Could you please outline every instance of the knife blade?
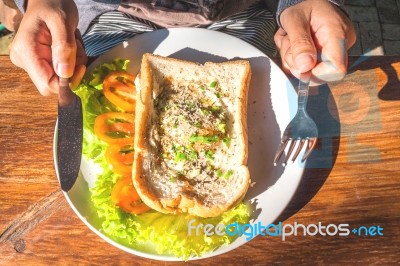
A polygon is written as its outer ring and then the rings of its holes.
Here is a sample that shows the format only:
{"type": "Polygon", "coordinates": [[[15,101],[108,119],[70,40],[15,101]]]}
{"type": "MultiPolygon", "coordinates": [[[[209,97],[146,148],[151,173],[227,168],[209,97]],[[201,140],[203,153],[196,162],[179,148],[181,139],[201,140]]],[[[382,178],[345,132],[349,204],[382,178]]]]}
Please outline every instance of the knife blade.
{"type": "Polygon", "coordinates": [[[58,108],[57,157],[57,162],[60,185],[63,191],[68,192],[73,186],[79,174],[82,152],[83,128],[82,107],[80,98],[69,88],[69,79],[59,77],[59,81],[58,108]]]}

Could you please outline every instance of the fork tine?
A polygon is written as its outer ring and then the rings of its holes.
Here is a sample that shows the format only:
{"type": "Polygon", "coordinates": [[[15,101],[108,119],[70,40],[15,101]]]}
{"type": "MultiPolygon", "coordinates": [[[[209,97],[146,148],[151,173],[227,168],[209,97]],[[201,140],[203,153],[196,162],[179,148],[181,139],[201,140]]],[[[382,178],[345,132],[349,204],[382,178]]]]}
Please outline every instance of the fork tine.
{"type": "Polygon", "coordinates": [[[286,166],[289,159],[290,158],[294,148],[296,146],[297,140],[293,140],[292,138],[291,142],[287,155],[285,159],[285,160],[282,165],[285,166],[286,166]]]}
{"type": "Polygon", "coordinates": [[[280,158],[284,151],[286,147],[288,142],[289,142],[289,138],[287,137],[283,137],[275,155],[274,162],[275,167],[277,163],[277,162],[280,158]]]}
{"type": "Polygon", "coordinates": [[[313,150],[315,145],[316,145],[317,141],[317,138],[310,138],[309,140],[308,138],[308,143],[305,154],[304,155],[302,159],[302,163],[303,162],[309,157],[313,150]]]}
{"type": "Polygon", "coordinates": [[[296,151],[292,157],[291,162],[292,164],[295,161],[301,151],[303,146],[306,141],[305,139],[301,139],[298,147],[296,151]]]}

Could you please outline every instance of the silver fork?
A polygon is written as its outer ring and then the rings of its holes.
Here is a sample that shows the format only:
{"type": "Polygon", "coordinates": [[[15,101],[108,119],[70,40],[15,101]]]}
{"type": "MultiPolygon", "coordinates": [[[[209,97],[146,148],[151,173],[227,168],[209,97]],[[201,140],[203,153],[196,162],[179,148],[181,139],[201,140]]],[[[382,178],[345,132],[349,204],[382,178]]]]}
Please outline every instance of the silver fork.
{"type": "Polygon", "coordinates": [[[318,131],[316,124],[309,116],[306,110],[308,96],[309,84],[311,77],[311,72],[301,74],[298,89],[298,109],[296,114],[286,128],[281,139],[281,142],[274,157],[274,165],[276,165],[285,150],[287,145],[290,144],[286,157],[281,165],[286,166],[289,160],[292,164],[296,160],[304,145],[306,142],[306,150],[302,159],[302,163],[309,157],[317,141],[318,131]],[[296,150],[293,154],[293,152],[296,147],[296,150]]]}

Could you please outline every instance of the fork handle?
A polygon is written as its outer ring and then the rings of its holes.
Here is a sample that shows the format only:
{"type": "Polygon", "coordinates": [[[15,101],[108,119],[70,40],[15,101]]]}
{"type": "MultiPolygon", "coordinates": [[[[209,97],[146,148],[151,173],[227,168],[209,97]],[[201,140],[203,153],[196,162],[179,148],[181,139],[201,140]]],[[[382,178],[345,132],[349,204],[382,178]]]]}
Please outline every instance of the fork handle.
{"type": "Polygon", "coordinates": [[[298,90],[298,110],[305,110],[307,103],[309,89],[309,85],[311,78],[311,71],[305,73],[301,73],[299,81],[298,90]]]}

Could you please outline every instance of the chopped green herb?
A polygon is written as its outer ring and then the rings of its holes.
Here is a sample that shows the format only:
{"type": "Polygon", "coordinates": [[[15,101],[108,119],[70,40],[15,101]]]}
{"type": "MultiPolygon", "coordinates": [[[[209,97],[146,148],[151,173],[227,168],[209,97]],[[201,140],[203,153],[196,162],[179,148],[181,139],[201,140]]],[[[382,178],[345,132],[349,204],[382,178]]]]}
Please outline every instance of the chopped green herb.
{"type": "Polygon", "coordinates": [[[209,110],[205,109],[200,109],[201,113],[206,116],[211,114],[211,112],[209,110]]]}
{"type": "Polygon", "coordinates": [[[164,106],[163,109],[165,111],[169,110],[172,106],[168,104],[164,106]]]}
{"type": "Polygon", "coordinates": [[[229,170],[225,173],[224,173],[223,177],[224,179],[228,179],[229,177],[233,175],[233,170],[229,170]]]}
{"type": "Polygon", "coordinates": [[[198,128],[201,128],[202,127],[202,123],[199,121],[195,123],[194,126],[198,128]]]}
{"type": "Polygon", "coordinates": [[[220,92],[216,92],[215,95],[217,98],[220,98],[224,95],[220,92]]]}
{"type": "Polygon", "coordinates": [[[174,177],[170,177],[169,181],[172,182],[176,182],[177,178],[176,176],[172,176],[174,177]]]}
{"type": "Polygon", "coordinates": [[[228,147],[229,147],[231,140],[231,138],[227,137],[226,136],[223,140],[223,143],[228,147]]]}
{"type": "Polygon", "coordinates": [[[182,146],[173,144],[172,147],[172,149],[174,152],[179,151],[184,151],[184,147],[182,146]]]}
{"type": "Polygon", "coordinates": [[[226,124],[225,123],[221,123],[219,124],[218,125],[218,130],[222,132],[223,133],[227,132],[226,131],[226,124]]]}
{"type": "Polygon", "coordinates": [[[176,151],[178,146],[179,148],[179,146],[174,145],[176,144],[172,144],[171,149],[175,154],[176,151]]]}
{"type": "Polygon", "coordinates": [[[178,119],[176,119],[174,123],[173,128],[177,128],[178,124],[178,119]]]}
{"type": "Polygon", "coordinates": [[[191,135],[189,139],[191,143],[195,142],[199,142],[202,143],[211,144],[211,143],[219,141],[219,137],[217,135],[203,136],[194,134],[192,135],[191,135]]]}
{"type": "Polygon", "coordinates": [[[197,155],[196,151],[192,150],[191,152],[190,150],[189,158],[190,160],[194,160],[197,159],[197,155]]]}
{"type": "Polygon", "coordinates": [[[205,88],[202,84],[199,88],[200,90],[204,90],[205,88]]]}
{"type": "Polygon", "coordinates": [[[190,109],[194,109],[195,107],[195,103],[193,102],[188,102],[187,105],[189,108],[190,109]]]}
{"type": "Polygon", "coordinates": [[[217,81],[212,81],[209,86],[212,88],[215,88],[217,84],[217,81]]]}
{"type": "Polygon", "coordinates": [[[223,173],[221,169],[218,169],[216,173],[217,177],[222,177],[223,173]]]}
{"type": "Polygon", "coordinates": [[[176,152],[175,156],[174,161],[177,162],[183,161],[187,159],[187,155],[183,152],[177,151],[179,152],[176,152]]]}
{"type": "Polygon", "coordinates": [[[221,110],[220,106],[212,106],[211,110],[212,108],[212,111],[217,112],[221,110]]]}
{"type": "Polygon", "coordinates": [[[205,153],[206,158],[209,160],[214,160],[214,152],[211,150],[207,150],[205,153]]]}

